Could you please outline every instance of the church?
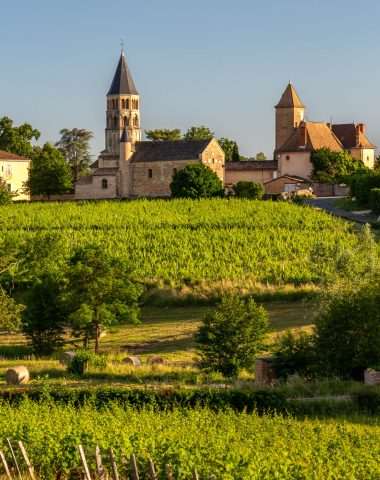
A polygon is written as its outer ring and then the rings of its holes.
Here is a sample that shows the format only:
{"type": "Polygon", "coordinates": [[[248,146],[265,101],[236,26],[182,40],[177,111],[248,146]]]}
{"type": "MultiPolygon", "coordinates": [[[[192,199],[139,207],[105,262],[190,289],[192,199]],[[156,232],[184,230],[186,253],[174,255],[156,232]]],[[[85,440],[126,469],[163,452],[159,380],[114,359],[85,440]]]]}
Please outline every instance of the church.
{"type": "Polygon", "coordinates": [[[75,183],[75,199],[107,199],[137,197],[171,197],[170,184],[175,173],[190,163],[202,163],[214,170],[224,184],[224,168],[225,158],[223,150],[215,139],[199,140],[157,141],[142,141],[142,136],[140,110],[140,98],[126,61],[124,51],[122,51],[111,85],[106,97],[106,113],[105,148],[90,168],[90,173],[75,183]]]}

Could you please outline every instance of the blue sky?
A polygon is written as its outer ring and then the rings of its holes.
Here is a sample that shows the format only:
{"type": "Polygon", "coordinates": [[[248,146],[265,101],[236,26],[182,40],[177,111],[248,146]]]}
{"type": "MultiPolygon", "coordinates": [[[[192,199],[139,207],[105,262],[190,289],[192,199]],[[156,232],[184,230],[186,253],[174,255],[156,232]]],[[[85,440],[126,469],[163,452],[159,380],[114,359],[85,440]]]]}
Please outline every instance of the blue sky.
{"type": "Polygon", "coordinates": [[[262,150],[271,158],[274,145],[274,106],[290,78],[305,106],[308,120],[342,122],[365,121],[369,140],[380,146],[380,62],[380,37],[378,29],[380,6],[378,0],[355,1],[349,0],[237,0],[233,2],[224,0],[122,0],[0,0],[2,27],[0,31],[0,116],[7,115],[18,124],[27,121],[42,132],[42,141],[57,141],[59,129],[77,127],[91,129],[95,135],[92,146],[94,156],[104,147],[105,96],[112,80],[120,52],[120,37],[124,37],[127,60],[141,99],[143,129],[160,128],[181,128],[183,132],[192,125],[206,125],[214,131],[217,137],[226,136],[238,142],[241,154],[250,156],[262,150]]]}

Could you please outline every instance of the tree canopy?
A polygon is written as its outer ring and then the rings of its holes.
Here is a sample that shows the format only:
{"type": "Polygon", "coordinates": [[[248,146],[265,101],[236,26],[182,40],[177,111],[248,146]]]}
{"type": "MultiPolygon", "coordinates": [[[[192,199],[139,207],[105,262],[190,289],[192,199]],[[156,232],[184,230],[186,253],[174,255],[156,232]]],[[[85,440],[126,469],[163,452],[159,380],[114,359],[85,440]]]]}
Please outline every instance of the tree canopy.
{"type": "Polygon", "coordinates": [[[43,147],[35,147],[35,152],[33,160],[31,161],[29,178],[26,183],[26,187],[32,195],[47,195],[49,199],[51,194],[60,194],[68,192],[72,189],[72,177],[70,167],[61,154],[55,147],[46,142],[43,147]]]}
{"type": "Polygon", "coordinates": [[[323,149],[318,149],[312,152],[311,157],[311,162],[313,166],[312,177],[315,180],[327,183],[335,183],[344,181],[346,177],[354,174],[368,171],[368,170],[360,159],[353,157],[346,151],[342,152],[334,152],[327,148],[321,148],[323,149]]]}
{"type": "Polygon", "coordinates": [[[208,198],[218,196],[224,196],[223,183],[215,172],[204,164],[190,163],[185,168],[178,171],[174,175],[170,187],[173,198],[208,198]]]}
{"type": "Polygon", "coordinates": [[[209,139],[214,138],[215,134],[208,127],[202,126],[193,126],[188,129],[183,136],[184,141],[185,140],[198,140],[209,139]]]}
{"type": "Polygon", "coordinates": [[[19,327],[21,323],[21,314],[24,308],[24,306],[16,303],[12,298],[8,296],[4,290],[0,287],[0,330],[11,331],[16,331],[19,327]]]}
{"type": "Polygon", "coordinates": [[[29,158],[33,158],[33,147],[31,143],[32,140],[38,140],[40,136],[40,132],[32,127],[29,123],[25,123],[17,127],[13,126],[13,121],[5,116],[0,119],[0,149],[12,153],[29,158]]]}
{"type": "Polygon", "coordinates": [[[15,193],[12,193],[8,187],[4,179],[0,176],[0,205],[4,205],[11,204],[14,196],[15,196],[15,193]]]}
{"type": "Polygon", "coordinates": [[[178,140],[182,139],[181,138],[181,130],[179,129],[155,129],[151,130],[145,130],[146,137],[150,140],[157,141],[178,140]]]}
{"type": "Polygon", "coordinates": [[[223,137],[218,140],[219,144],[223,150],[225,154],[225,161],[228,162],[232,162],[239,161],[240,157],[238,147],[236,142],[227,138],[223,137]]]}
{"type": "Polygon", "coordinates": [[[61,138],[55,145],[63,156],[70,167],[72,176],[74,182],[88,173],[88,168],[91,162],[90,144],[89,143],[93,137],[93,133],[85,129],[73,128],[75,129],[68,129],[66,128],[59,131],[61,138]]]}

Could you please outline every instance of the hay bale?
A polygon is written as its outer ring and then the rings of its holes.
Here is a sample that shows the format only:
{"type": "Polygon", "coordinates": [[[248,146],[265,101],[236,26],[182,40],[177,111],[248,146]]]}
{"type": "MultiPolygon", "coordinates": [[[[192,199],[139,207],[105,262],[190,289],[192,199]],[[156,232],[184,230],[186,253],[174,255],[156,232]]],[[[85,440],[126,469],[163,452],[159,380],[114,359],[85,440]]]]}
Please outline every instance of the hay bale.
{"type": "Polygon", "coordinates": [[[29,374],[28,370],[25,366],[19,365],[14,367],[7,370],[5,376],[7,385],[17,385],[24,384],[29,382],[29,374]]]}
{"type": "Polygon", "coordinates": [[[147,360],[147,364],[151,365],[156,364],[164,364],[164,362],[165,362],[163,358],[158,356],[149,356],[147,360]]]}
{"type": "Polygon", "coordinates": [[[68,365],[76,355],[75,352],[69,351],[67,352],[62,352],[59,360],[62,365],[68,365]]]}
{"type": "Polygon", "coordinates": [[[127,364],[136,367],[142,366],[142,362],[139,356],[129,356],[125,358],[122,361],[123,364],[127,364]]]}

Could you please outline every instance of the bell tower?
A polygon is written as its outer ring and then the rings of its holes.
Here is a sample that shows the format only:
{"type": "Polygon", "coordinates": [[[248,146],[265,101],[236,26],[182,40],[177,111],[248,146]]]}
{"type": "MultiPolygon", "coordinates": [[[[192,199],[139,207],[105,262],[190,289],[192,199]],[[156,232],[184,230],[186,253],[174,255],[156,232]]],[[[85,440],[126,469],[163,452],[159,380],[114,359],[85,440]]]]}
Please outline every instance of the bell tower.
{"type": "Polygon", "coordinates": [[[299,127],[300,123],[304,121],[304,114],[305,108],[290,81],[279,102],[275,107],[276,116],[275,123],[275,153],[288,139],[295,129],[299,127]]]}
{"type": "Polygon", "coordinates": [[[111,86],[107,94],[106,126],[105,133],[106,152],[119,156],[120,150],[120,141],[124,128],[126,127],[132,144],[141,141],[140,110],[140,102],[139,95],[135,86],[125,58],[125,54],[123,49],[115,72],[111,86]]]}

